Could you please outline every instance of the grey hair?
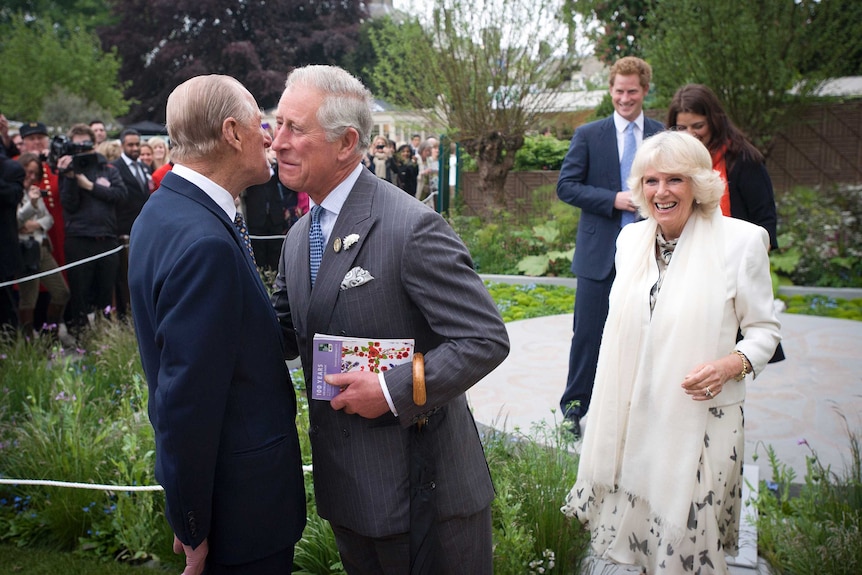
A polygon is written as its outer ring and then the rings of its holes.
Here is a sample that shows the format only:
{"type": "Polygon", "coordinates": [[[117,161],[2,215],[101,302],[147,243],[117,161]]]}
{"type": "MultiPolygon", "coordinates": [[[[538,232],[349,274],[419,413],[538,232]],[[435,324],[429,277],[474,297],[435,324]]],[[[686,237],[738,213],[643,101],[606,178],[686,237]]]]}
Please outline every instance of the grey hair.
{"type": "Polygon", "coordinates": [[[725,183],[718,172],[713,170],[711,155],[702,142],[687,133],[681,132],[664,131],[646,139],[638,150],[634,159],[628,181],[633,201],[638,207],[639,213],[646,218],[651,217],[652,213],[646,204],[643,188],[643,175],[648,168],[666,173],[682,175],[691,181],[695,203],[694,211],[704,216],[710,216],[718,208],[721,197],[725,190],[725,183]]]}
{"type": "Polygon", "coordinates": [[[294,69],[288,76],[285,85],[285,92],[297,86],[307,86],[321,92],[324,96],[320,107],[317,112],[317,119],[324,130],[327,141],[332,142],[344,135],[347,129],[354,128],[360,136],[354,152],[361,156],[371,143],[373,97],[369,90],[353,75],[339,67],[320,65],[311,65],[294,69]]]}
{"type": "Polygon", "coordinates": [[[167,127],[172,146],[171,153],[172,160],[178,162],[202,158],[214,152],[222,140],[222,124],[228,118],[233,117],[241,124],[251,123],[258,112],[253,98],[246,88],[233,77],[222,75],[205,75],[191,78],[175,88],[168,98],[166,111],[167,127]]]}

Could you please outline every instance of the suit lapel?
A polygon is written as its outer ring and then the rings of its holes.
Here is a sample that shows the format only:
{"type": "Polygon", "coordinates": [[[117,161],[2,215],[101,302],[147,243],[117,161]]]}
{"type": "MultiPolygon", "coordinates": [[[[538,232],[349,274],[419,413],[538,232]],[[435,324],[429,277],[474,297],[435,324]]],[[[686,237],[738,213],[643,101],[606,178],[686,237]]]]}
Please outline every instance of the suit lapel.
{"type": "Polygon", "coordinates": [[[599,152],[601,155],[608,159],[605,164],[608,170],[606,177],[607,181],[614,185],[614,189],[618,190],[622,189],[620,174],[620,161],[618,148],[616,128],[614,122],[613,115],[612,115],[604,121],[601,127],[601,133],[598,140],[599,152]]]}
{"type": "MultiPolygon", "coordinates": [[[[342,279],[353,266],[366,241],[375,221],[372,214],[374,191],[378,183],[377,178],[367,171],[363,171],[344,204],[325,248],[324,254],[314,287],[311,291],[307,319],[310,328],[308,333],[313,333],[317,326],[324,330],[329,323],[339,294],[342,279]],[[343,247],[336,253],[333,247],[336,238],[340,238],[343,245],[343,238],[354,233],[358,236],[357,242],[347,249],[343,247]]],[[[308,243],[307,238],[304,243],[307,249],[308,243]]],[[[373,275],[375,270],[368,270],[373,275]]],[[[309,267],[306,261],[305,268],[309,267]]]]}

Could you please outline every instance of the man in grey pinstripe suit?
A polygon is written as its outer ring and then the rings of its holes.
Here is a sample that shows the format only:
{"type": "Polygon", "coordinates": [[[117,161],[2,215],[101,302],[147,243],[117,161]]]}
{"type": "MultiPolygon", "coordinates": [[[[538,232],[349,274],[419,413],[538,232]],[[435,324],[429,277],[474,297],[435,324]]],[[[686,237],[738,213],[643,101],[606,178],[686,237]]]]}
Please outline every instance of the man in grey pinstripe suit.
{"type": "Polygon", "coordinates": [[[326,376],[344,391],[330,402],[311,400],[310,419],[315,494],[320,515],[331,522],[345,569],[350,573],[406,574],[409,570],[409,457],[411,428],[420,416],[430,415],[426,436],[436,466],[435,495],[437,530],[444,553],[439,556],[441,573],[492,573],[491,507],[494,491],[475,424],[464,393],[505,358],[509,345],[505,327],[462,242],[438,214],[362,167],[360,160],[369,143],[372,125],[370,93],[352,75],[336,67],[310,66],[292,71],[278,107],[276,136],[272,148],[277,154],[280,179],[287,187],[308,193],[314,204],[323,207],[320,219],[325,249],[314,284],[310,280],[309,242],[310,216],[305,216],[290,230],[283,248],[272,301],[286,334],[286,357],[300,356],[309,383],[312,337],[316,333],[378,338],[415,338],[416,351],[424,353],[428,400],[422,408],[412,402],[412,366],[402,365],[385,372],[385,378],[365,371],[326,376]],[[360,282],[343,282],[349,271],[359,272],[360,282]]]}

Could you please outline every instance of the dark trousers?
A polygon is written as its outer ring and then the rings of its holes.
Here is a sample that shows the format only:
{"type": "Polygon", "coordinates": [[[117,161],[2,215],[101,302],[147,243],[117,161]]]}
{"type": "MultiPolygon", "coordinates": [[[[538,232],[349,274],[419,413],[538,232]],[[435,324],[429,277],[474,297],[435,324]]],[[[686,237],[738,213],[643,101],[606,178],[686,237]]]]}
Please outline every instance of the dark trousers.
{"type": "MultiPolygon", "coordinates": [[[[440,575],[492,575],[493,568],[491,505],[473,515],[455,518],[436,523],[442,552],[440,559],[440,575]]],[[[333,525],[336,541],[345,571],[350,575],[402,575],[410,573],[409,532],[381,538],[374,538],[363,536],[344,527],[333,525]]]]}
{"type": "Polygon", "coordinates": [[[239,565],[224,565],[207,560],[203,575],[291,575],[294,553],[294,547],[292,546],[284,550],[256,561],[239,565]]]}
{"type": "Polygon", "coordinates": [[[574,308],[573,335],[570,351],[569,368],[565,390],[560,401],[561,412],[565,415],[584,416],[588,410],[595,378],[600,345],[605,322],[608,314],[609,296],[614,277],[613,271],[607,279],[599,281],[578,277],[574,308]]]}
{"type": "MultiPolygon", "coordinates": [[[[0,335],[4,332],[13,333],[18,326],[18,320],[17,305],[15,300],[12,286],[8,286],[0,288],[0,335]]],[[[4,278],[0,275],[0,283],[10,281],[14,278],[10,277],[4,278]]]]}
{"type": "MultiPolygon", "coordinates": [[[[115,253],[87,263],[69,268],[66,273],[71,294],[69,306],[68,328],[73,332],[78,332],[88,324],[87,314],[92,311],[103,313],[112,306],[114,288],[118,271],[119,255],[115,253]]],[[[65,236],[65,254],[67,264],[109,251],[118,246],[116,238],[96,238],[72,236],[65,236]]]]}

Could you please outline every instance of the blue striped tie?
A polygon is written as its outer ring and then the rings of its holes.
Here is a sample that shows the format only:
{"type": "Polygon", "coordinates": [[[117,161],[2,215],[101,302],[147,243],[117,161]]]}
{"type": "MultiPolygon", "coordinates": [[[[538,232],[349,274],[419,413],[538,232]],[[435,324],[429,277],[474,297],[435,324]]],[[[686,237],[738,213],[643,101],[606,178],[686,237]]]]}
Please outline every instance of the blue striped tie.
{"type": "Polygon", "coordinates": [[[311,210],[311,224],[309,234],[310,269],[311,285],[313,286],[315,282],[317,273],[322,259],[324,249],[323,242],[323,236],[320,221],[320,216],[323,209],[321,205],[316,205],[311,210]]]}
{"type": "MultiPolygon", "coordinates": [[[[627,182],[631,170],[637,147],[634,131],[635,122],[630,122],[625,131],[625,135],[623,153],[620,163],[620,170],[621,182],[623,190],[629,190],[627,182]]],[[[621,227],[634,222],[636,218],[636,212],[627,211],[622,211],[621,218],[621,227]]]]}

